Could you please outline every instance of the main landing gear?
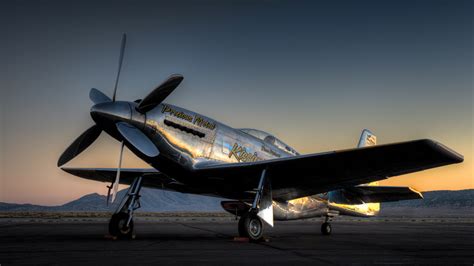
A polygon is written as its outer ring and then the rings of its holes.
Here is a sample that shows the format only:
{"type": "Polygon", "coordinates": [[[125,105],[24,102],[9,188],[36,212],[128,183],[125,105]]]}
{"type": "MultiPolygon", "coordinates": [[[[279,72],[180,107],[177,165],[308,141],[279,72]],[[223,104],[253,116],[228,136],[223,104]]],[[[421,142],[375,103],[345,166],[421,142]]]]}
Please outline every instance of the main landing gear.
{"type": "Polygon", "coordinates": [[[139,192],[140,192],[142,180],[142,177],[136,177],[132,183],[122,201],[115,212],[112,216],[109,223],[109,233],[113,236],[122,239],[130,239],[133,237],[134,229],[133,217],[134,211],[141,207],[139,198],[140,198],[139,192]]]}
{"type": "Polygon", "coordinates": [[[259,241],[263,239],[263,220],[271,226],[273,227],[273,210],[272,203],[271,182],[269,178],[270,177],[266,177],[266,168],[262,172],[258,187],[255,191],[256,192],[254,200],[252,205],[250,209],[246,212],[241,215],[238,225],[239,236],[247,238],[251,241],[259,241]]]}

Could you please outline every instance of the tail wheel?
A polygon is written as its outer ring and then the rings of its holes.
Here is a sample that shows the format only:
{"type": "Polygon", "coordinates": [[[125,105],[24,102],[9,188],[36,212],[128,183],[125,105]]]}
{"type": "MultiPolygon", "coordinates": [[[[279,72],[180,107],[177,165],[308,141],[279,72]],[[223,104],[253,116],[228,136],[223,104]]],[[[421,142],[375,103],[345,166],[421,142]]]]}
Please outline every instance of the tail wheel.
{"type": "Polygon", "coordinates": [[[127,227],[127,222],[129,218],[129,214],[122,212],[114,214],[113,214],[109,223],[109,233],[113,236],[115,236],[122,239],[128,239],[132,238],[134,225],[133,221],[132,219],[127,227]]]}
{"type": "Polygon", "coordinates": [[[241,217],[239,221],[239,235],[243,237],[248,237],[250,240],[255,241],[261,240],[263,236],[263,224],[260,218],[256,215],[252,213],[248,213],[241,217]]]}
{"type": "Polygon", "coordinates": [[[330,223],[328,222],[324,222],[321,227],[321,233],[324,235],[330,235],[332,231],[332,228],[330,223]]]}

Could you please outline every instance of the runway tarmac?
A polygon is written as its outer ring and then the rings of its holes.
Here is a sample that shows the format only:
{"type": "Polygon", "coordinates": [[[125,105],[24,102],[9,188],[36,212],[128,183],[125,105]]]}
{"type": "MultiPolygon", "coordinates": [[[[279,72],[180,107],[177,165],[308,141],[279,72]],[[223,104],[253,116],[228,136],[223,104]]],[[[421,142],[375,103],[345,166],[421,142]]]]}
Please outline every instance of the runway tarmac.
{"type": "Polygon", "coordinates": [[[0,223],[0,262],[2,266],[13,264],[119,264],[256,264],[272,265],[279,264],[350,264],[354,265],[377,264],[459,264],[474,265],[474,223],[464,221],[426,222],[340,221],[333,222],[333,234],[325,237],[319,233],[320,222],[310,221],[278,222],[273,229],[266,227],[266,231],[269,241],[262,243],[249,243],[234,241],[236,234],[236,222],[223,221],[205,222],[175,219],[177,221],[157,222],[137,221],[135,225],[136,229],[136,240],[113,240],[106,237],[107,223],[103,221],[69,222],[18,222],[0,223]]]}

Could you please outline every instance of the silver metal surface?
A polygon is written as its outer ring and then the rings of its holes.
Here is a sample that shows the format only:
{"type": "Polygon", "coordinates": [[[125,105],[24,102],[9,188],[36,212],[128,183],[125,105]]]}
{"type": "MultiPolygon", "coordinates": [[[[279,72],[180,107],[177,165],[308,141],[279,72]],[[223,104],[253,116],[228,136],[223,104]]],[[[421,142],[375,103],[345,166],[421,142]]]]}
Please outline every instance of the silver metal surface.
{"type": "MultiPolygon", "coordinates": [[[[367,203],[362,198],[353,200],[348,204],[331,202],[326,195],[317,193],[340,189],[374,181],[393,176],[448,164],[462,162],[463,158],[429,140],[421,140],[389,145],[385,145],[384,149],[390,151],[390,157],[384,157],[384,162],[380,162],[380,155],[371,152],[382,147],[367,147],[376,144],[376,137],[369,131],[364,129],[358,146],[363,147],[355,153],[351,151],[331,152],[300,156],[294,160],[288,157],[299,156],[297,151],[271,134],[257,129],[236,129],[205,116],[161,101],[172,92],[181,81],[182,76],[173,76],[147,96],[145,100],[133,102],[117,101],[108,101],[106,96],[95,90],[91,90],[91,99],[96,103],[91,109],[90,114],[96,124],[77,139],[58,160],[59,165],[70,160],[90,145],[102,130],[124,144],[136,155],[160,172],[160,175],[153,174],[145,182],[150,186],[190,193],[209,195],[237,199],[246,204],[259,198],[252,189],[258,186],[257,177],[261,170],[249,167],[273,164],[272,173],[278,177],[271,180],[281,182],[276,184],[270,194],[275,196],[272,206],[274,219],[281,220],[296,219],[326,215],[332,210],[340,211],[352,215],[372,216],[379,212],[379,203],[367,203]],[[365,167],[367,159],[356,158],[359,151],[369,155],[375,166],[386,174],[368,172],[373,167],[365,167]],[[417,147],[435,153],[440,157],[433,157],[430,163],[411,151],[417,147]],[[404,169],[390,170],[392,166],[400,166],[398,153],[414,155],[414,159],[404,158],[404,169]],[[290,180],[303,174],[306,186],[290,180]],[[228,174],[225,180],[212,169],[218,169],[228,174]],[[351,178],[355,170],[361,177],[354,182],[351,178]],[[253,171],[247,176],[242,176],[242,170],[253,171]],[[309,159],[323,158],[312,165],[309,159]],[[330,178],[335,174],[339,175],[339,181],[330,178]],[[343,167],[353,166],[353,172],[343,167]],[[383,163],[389,159],[390,164],[386,167],[383,163]],[[350,164],[343,156],[351,159],[350,164]],[[203,169],[208,171],[199,176],[203,169]],[[291,163],[290,167],[282,162],[291,163]],[[314,168],[318,173],[309,171],[314,168]],[[260,164],[256,161],[266,161],[260,164]]],[[[86,170],[85,174],[86,178],[97,177],[86,170]]],[[[73,168],[71,172],[82,172],[73,168]]]]}
{"type": "MultiPolygon", "coordinates": [[[[200,184],[200,180],[193,180],[192,171],[203,165],[212,165],[228,163],[250,162],[288,157],[298,155],[295,150],[269,133],[254,129],[235,129],[205,116],[173,105],[163,103],[158,105],[144,114],[140,113],[136,108],[138,104],[134,102],[105,102],[94,105],[91,109],[91,116],[100,128],[119,141],[126,140],[133,152],[156,169],[170,177],[177,182],[197,191],[210,184],[200,184]],[[141,132],[133,136],[127,133],[129,127],[133,128],[133,132],[141,132]]],[[[347,206],[336,206],[323,197],[316,195],[283,202],[273,201],[274,219],[281,220],[298,219],[326,215],[330,209],[342,210],[347,206]]],[[[349,206],[350,213],[354,212],[359,215],[371,215],[375,214],[373,207],[362,203],[358,205],[349,206]]],[[[213,191],[210,195],[232,196],[224,192],[213,191]]]]}
{"type": "Polygon", "coordinates": [[[126,122],[117,122],[116,125],[118,130],[125,139],[138,150],[145,155],[149,157],[154,157],[158,156],[159,152],[157,148],[153,144],[149,138],[145,135],[137,128],[133,126],[126,122]]]}
{"type": "MultiPolygon", "coordinates": [[[[137,103],[129,102],[107,102],[94,105],[91,109],[91,116],[101,128],[119,141],[126,140],[133,143],[135,138],[130,138],[126,132],[119,125],[132,124],[137,131],[139,127],[152,145],[151,147],[161,151],[158,156],[151,156],[150,152],[144,150],[145,146],[136,144],[138,156],[154,167],[162,172],[167,173],[178,181],[184,183],[192,182],[187,177],[176,174],[175,168],[183,168],[190,172],[201,164],[210,164],[248,162],[293,156],[298,154],[295,150],[269,133],[253,129],[235,129],[200,114],[175,106],[167,104],[160,104],[146,113],[146,121],[142,114],[136,110],[137,103]],[[116,124],[119,129],[119,135],[116,131],[116,124]]],[[[320,201],[316,198],[308,198],[285,203],[273,202],[273,208],[275,212],[275,219],[294,219],[322,215],[327,209],[327,205],[324,201],[320,201]]]]}

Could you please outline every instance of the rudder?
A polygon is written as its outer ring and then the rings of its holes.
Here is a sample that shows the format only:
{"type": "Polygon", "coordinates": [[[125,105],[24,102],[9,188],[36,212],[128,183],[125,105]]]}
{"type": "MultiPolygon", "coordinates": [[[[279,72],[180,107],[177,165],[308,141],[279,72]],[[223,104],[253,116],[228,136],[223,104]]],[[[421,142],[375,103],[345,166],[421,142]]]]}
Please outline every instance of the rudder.
{"type": "Polygon", "coordinates": [[[364,129],[361,134],[357,147],[360,148],[365,147],[372,146],[376,145],[376,142],[377,138],[370,130],[366,129],[364,129]]]}

